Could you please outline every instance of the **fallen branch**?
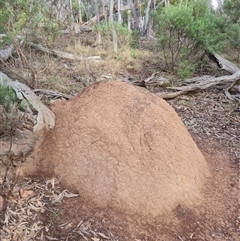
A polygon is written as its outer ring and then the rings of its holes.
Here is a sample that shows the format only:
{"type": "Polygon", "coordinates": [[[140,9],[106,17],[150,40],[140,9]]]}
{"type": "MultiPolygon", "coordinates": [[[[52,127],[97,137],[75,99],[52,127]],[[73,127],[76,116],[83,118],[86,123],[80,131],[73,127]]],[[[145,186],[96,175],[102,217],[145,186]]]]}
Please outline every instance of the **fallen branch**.
{"type": "Polygon", "coordinates": [[[231,83],[239,80],[240,78],[240,70],[234,74],[229,76],[225,76],[215,77],[208,79],[202,82],[195,84],[189,86],[173,87],[168,87],[168,89],[176,90],[180,90],[180,91],[184,90],[188,91],[203,90],[204,90],[210,87],[215,85],[222,84],[231,83]]]}
{"type": "Polygon", "coordinates": [[[240,80],[240,70],[236,65],[229,61],[216,54],[212,54],[208,56],[212,60],[221,68],[232,74],[233,75],[226,76],[214,77],[210,76],[206,76],[189,79],[184,81],[183,84],[188,84],[188,85],[176,87],[169,87],[166,89],[177,90],[177,92],[167,93],[157,93],[157,95],[165,99],[171,99],[176,97],[193,91],[204,90],[212,86],[223,84],[231,84],[226,88],[224,90],[225,95],[231,100],[234,100],[240,103],[239,98],[240,100],[240,96],[234,96],[229,93],[230,89],[234,87],[236,83],[240,80]]]}
{"type": "Polygon", "coordinates": [[[28,83],[28,80],[25,78],[19,75],[19,74],[12,70],[13,69],[9,67],[7,63],[6,65],[6,61],[5,63],[0,57],[0,62],[9,70],[4,70],[5,73],[12,76],[13,74],[14,78],[16,77],[20,80],[26,83],[28,83]]]}
{"type": "MultiPolygon", "coordinates": [[[[6,47],[2,49],[0,49],[0,59],[3,61],[5,61],[11,57],[15,50],[16,45],[15,47],[14,45],[18,42],[18,46],[21,46],[23,44],[24,40],[22,36],[17,36],[16,40],[14,40],[14,43],[12,43],[6,47]]],[[[6,38],[8,36],[5,34],[0,34],[0,42],[2,38],[6,38]]]]}
{"type": "Polygon", "coordinates": [[[30,45],[38,50],[39,50],[50,55],[51,55],[62,58],[62,59],[75,60],[81,60],[79,61],[86,60],[100,61],[102,60],[100,56],[94,56],[84,57],[78,56],[68,53],[56,50],[49,49],[38,44],[30,43],[30,45]]]}
{"type": "Polygon", "coordinates": [[[239,69],[237,66],[228,60],[224,58],[217,54],[208,54],[208,57],[218,65],[218,67],[222,69],[227,71],[228,73],[232,74],[236,73],[239,69]]]}
{"type": "Polygon", "coordinates": [[[97,17],[97,16],[92,17],[90,20],[82,24],[81,26],[85,26],[83,27],[88,26],[89,27],[95,25],[93,24],[97,23],[99,17],[99,21],[101,21],[107,17],[107,15],[103,14],[101,14],[101,15],[97,17]]]}
{"type": "MultiPolygon", "coordinates": [[[[20,162],[25,160],[23,159],[34,150],[34,148],[37,144],[41,144],[45,132],[53,128],[55,124],[55,117],[52,111],[48,107],[44,105],[30,88],[24,84],[17,81],[12,81],[8,76],[1,72],[0,73],[0,82],[12,87],[16,94],[18,99],[22,100],[25,99],[30,103],[31,108],[29,115],[25,113],[28,118],[33,120],[33,128],[31,131],[27,128],[20,129],[16,128],[11,136],[10,140],[7,138],[0,139],[0,158],[3,157],[9,159],[15,165],[20,162]],[[34,114],[35,111],[38,114],[34,114]]],[[[22,123],[24,127],[26,123],[22,123]]]]}
{"type": "Polygon", "coordinates": [[[72,98],[72,96],[70,95],[65,94],[55,91],[47,89],[34,89],[33,92],[36,93],[42,93],[42,94],[57,98],[63,98],[67,99],[67,100],[72,98]]]}
{"type": "Polygon", "coordinates": [[[44,105],[30,88],[24,84],[17,81],[12,81],[12,80],[8,78],[8,76],[1,72],[0,73],[0,83],[5,83],[13,88],[17,95],[18,99],[26,99],[38,113],[37,119],[37,123],[35,125],[32,132],[36,133],[40,132],[44,130],[48,130],[53,128],[55,124],[55,117],[53,113],[48,107],[44,105]]]}
{"type": "Polygon", "coordinates": [[[213,78],[205,79],[202,83],[199,78],[199,82],[197,84],[193,84],[188,86],[174,87],[168,87],[168,89],[174,90],[178,90],[178,92],[170,93],[157,93],[157,95],[165,99],[169,99],[174,98],[180,95],[185,94],[189,92],[200,90],[204,90],[212,86],[220,84],[232,83],[237,81],[240,80],[240,70],[234,74],[229,76],[224,76],[213,78]]]}

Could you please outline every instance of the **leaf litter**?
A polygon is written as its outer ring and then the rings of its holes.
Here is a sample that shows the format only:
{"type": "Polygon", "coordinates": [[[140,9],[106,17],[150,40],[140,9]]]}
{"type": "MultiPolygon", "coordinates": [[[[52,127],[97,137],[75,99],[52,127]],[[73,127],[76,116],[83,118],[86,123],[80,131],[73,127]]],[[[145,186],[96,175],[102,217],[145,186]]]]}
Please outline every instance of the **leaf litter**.
{"type": "Polygon", "coordinates": [[[63,237],[56,237],[52,235],[51,229],[54,229],[58,220],[57,216],[58,214],[58,205],[66,199],[78,197],[80,195],[72,193],[66,189],[62,190],[60,186],[60,180],[54,178],[41,183],[37,180],[26,178],[24,180],[15,184],[11,192],[7,196],[7,206],[5,212],[4,217],[0,219],[0,241],[21,241],[48,240],[52,241],[57,240],[62,240],[67,241],[72,240],[71,238],[77,235],[85,240],[101,241],[102,240],[118,240],[112,233],[104,233],[102,229],[96,229],[96,226],[100,227],[98,221],[92,218],[84,221],[82,219],[75,228],[68,221],[57,226],[62,229],[71,228],[67,235],[63,237]],[[47,221],[43,216],[48,217],[47,221]]]}
{"type": "Polygon", "coordinates": [[[25,241],[38,240],[42,240],[44,234],[48,240],[58,240],[47,235],[50,227],[52,223],[45,223],[39,218],[39,214],[42,214],[46,212],[52,212],[53,207],[59,203],[65,198],[77,197],[79,194],[74,194],[66,190],[61,190],[59,186],[59,182],[54,179],[48,180],[45,184],[41,184],[36,182],[32,179],[27,178],[22,182],[17,183],[13,188],[11,193],[8,196],[8,200],[4,218],[0,220],[2,227],[0,231],[0,236],[2,241],[18,240],[25,241]]]}

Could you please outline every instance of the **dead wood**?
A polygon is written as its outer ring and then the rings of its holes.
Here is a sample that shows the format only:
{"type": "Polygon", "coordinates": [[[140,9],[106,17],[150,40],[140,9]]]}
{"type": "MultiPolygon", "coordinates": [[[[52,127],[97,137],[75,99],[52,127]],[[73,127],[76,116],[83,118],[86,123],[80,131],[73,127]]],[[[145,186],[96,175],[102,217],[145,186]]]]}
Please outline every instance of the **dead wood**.
{"type": "Polygon", "coordinates": [[[0,49],[0,59],[4,61],[5,61],[12,56],[12,55],[14,51],[14,45],[12,44],[7,47],[3,49],[0,49]]]}
{"type": "Polygon", "coordinates": [[[28,80],[14,71],[9,65],[0,58],[0,62],[5,66],[3,67],[6,67],[4,70],[5,73],[12,78],[16,78],[22,81],[23,82],[28,83],[28,80]]]}
{"type": "Polygon", "coordinates": [[[48,89],[34,89],[33,92],[36,93],[41,93],[45,95],[50,96],[52,98],[62,98],[67,99],[67,100],[72,98],[72,96],[70,95],[65,94],[55,91],[48,89]]]}
{"type": "Polygon", "coordinates": [[[198,83],[190,85],[190,86],[172,87],[168,87],[168,89],[177,90],[185,90],[192,91],[199,90],[203,90],[215,85],[222,84],[231,83],[239,80],[240,78],[240,68],[235,74],[227,76],[223,76],[210,78],[203,81],[199,81],[198,83]]]}
{"type": "Polygon", "coordinates": [[[232,74],[236,73],[239,69],[235,64],[224,58],[217,54],[209,54],[208,57],[214,62],[218,65],[218,67],[222,69],[227,71],[228,73],[232,74]]]}
{"type": "Polygon", "coordinates": [[[227,88],[223,89],[225,94],[230,100],[234,100],[240,103],[240,97],[236,95],[231,95],[229,91],[230,91],[240,79],[240,70],[236,65],[220,56],[216,54],[211,54],[213,55],[208,56],[221,68],[232,74],[233,75],[216,77],[207,76],[199,77],[183,81],[184,86],[174,87],[169,87],[166,89],[177,90],[177,92],[169,93],[157,93],[157,95],[165,99],[171,99],[176,97],[193,91],[204,90],[212,86],[218,85],[221,84],[228,84],[227,88]]]}
{"type": "Polygon", "coordinates": [[[36,95],[29,87],[24,84],[17,81],[12,81],[8,76],[1,72],[0,73],[0,83],[4,83],[12,87],[16,94],[18,99],[22,100],[25,99],[30,103],[32,111],[37,112],[36,118],[32,117],[35,120],[32,132],[26,129],[20,130],[15,130],[18,136],[11,138],[12,142],[8,140],[7,141],[1,140],[0,141],[1,146],[6,148],[2,148],[0,154],[3,156],[7,154],[11,149],[14,153],[14,156],[18,156],[20,155],[25,156],[32,150],[34,146],[36,141],[42,139],[44,132],[49,130],[53,128],[55,124],[55,117],[52,111],[46,106],[42,103],[36,95]],[[15,138],[17,140],[14,142],[15,138]]]}
{"type": "Polygon", "coordinates": [[[79,60],[81,61],[83,60],[100,61],[102,60],[100,56],[91,56],[87,57],[77,56],[73,54],[68,53],[57,50],[53,50],[42,46],[42,45],[31,43],[30,44],[30,45],[38,50],[39,50],[50,55],[51,55],[62,58],[63,59],[75,60],[79,60]]]}
{"type": "MultiPolygon", "coordinates": [[[[88,27],[92,26],[96,23],[97,23],[98,18],[96,17],[98,16],[95,16],[93,17],[88,21],[82,24],[81,26],[85,26],[84,27],[88,26],[88,27]]],[[[106,14],[102,14],[100,15],[99,16],[99,21],[100,21],[106,18],[108,16],[106,14]]]]}
{"type": "Polygon", "coordinates": [[[215,77],[207,79],[203,79],[199,78],[199,80],[197,83],[185,86],[175,87],[168,87],[168,89],[175,90],[179,91],[178,92],[170,93],[157,93],[157,95],[165,99],[169,99],[174,98],[180,95],[185,94],[192,91],[203,90],[204,90],[212,86],[220,84],[232,83],[238,81],[240,78],[240,70],[234,74],[229,76],[225,76],[215,77]]]}

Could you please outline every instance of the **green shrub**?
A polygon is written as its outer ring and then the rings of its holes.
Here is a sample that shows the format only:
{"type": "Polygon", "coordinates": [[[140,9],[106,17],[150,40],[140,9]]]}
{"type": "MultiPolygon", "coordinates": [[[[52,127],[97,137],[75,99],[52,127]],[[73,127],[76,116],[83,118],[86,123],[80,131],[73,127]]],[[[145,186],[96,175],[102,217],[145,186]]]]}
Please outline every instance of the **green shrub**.
{"type": "Polygon", "coordinates": [[[59,35],[62,28],[62,24],[60,21],[53,17],[52,9],[48,6],[44,0],[35,1],[29,0],[11,0],[7,1],[3,0],[0,0],[0,34],[6,34],[6,39],[1,43],[0,41],[0,47],[5,45],[7,40],[11,43],[11,40],[16,39],[16,36],[19,35],[30,41],[34,42],[39,39],[43,40],[46,44],[52,43],[55,38],[59,35]]]}
{"type": "Polygon", "coordinates": [[[192,63],[186,60],[184,61],[179,61],[177,67],[177,73],[178,77],[183,78],[181,79],[185,79],[191,77],[194,72],[196,65],[195,65],[192,63]]]}
{"type": "Polygon", "coordinates": [[[0,83],[0,105],[2,105],[6,112],[9,113],[10,113],[12,108],[18,103],[18,100],[15,93],[13,89],[5,83],[0,83]]]}
{"type": "Polygon", "coordinates": [[[20,125],[20,117],[18,111],[18,110],[25,111],[28,105],[29,105],[27,101],[25,100],[20,101],[17,97],[13,89],[4,82],[0,84],[0,136],[6,132],[10,132],[12,134],[15,128],[20,125]]]}
{"type": "Polygon", "coordinates": [[[218,25],[219,19],[218,15],[212,13],[210,8],[205,0],[201,0],[197,1],[189,1],[188,5],[171,5],[167,8],[163,8],[153,14],[156,31],[158,38],[158,46],[161,52],[163,53],[165,61],[165,65],[169,72],[178,73],[184,76],[189,74],[194,71],[195,65],[204,51],[209,52],[216,52],[220,47],[221,41],[224,36],[219,33],[218,25]],[[184,73],[182,73],[183,69],[182,69],[185,65],[184,73]],[[179,71],[178,68],[182,68],[179,71]]]}
{"type": "Polygon", "coordinates": [[[237,51],[238,61],[240,61],[240,20],[239,23],[234,23],[230,25],[227,29],[227,38],[229,45],[230,48],[235,50],[237,51]]]}

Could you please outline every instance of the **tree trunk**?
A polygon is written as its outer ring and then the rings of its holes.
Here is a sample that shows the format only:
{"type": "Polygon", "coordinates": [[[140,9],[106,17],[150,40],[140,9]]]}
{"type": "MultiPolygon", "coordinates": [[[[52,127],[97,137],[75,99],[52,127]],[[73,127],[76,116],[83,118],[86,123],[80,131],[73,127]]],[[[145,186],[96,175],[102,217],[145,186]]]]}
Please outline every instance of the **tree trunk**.
{"type": "Polygon", "coordinates": [[[169,7],[169,3],[170,5],[169,0],[164,0],[165,6],[165,7],[169,7]]]}
{"type": "MultiPolygon", "coordinates": [[[[99,1],[95,0],[95,8],[97,21],[98,27],[100,24],[99,14],[98,7],[98,2],[99,1]]],[[[99,44],[99,46],[102,42],[101,35],[100,31],[98,31],[97,36],[97,44],[99,44]]]]}
{"type": "Polygon", "coordinates": [[[106,13],[106,0],[102,0],[102,14],[105,15],[106,13]]]}
{"type": "Polygon", "coordinates": [[[122,24],[121,10],[121,0],[118,0],[118,23],[121,24],[122,24]]]}
{"type": "Polygon", "coordinates": [[[128,31],[131,32],[131,11],[129,10],[127,10],[127,17],[128,27],[128,31]]]}
{"type": "Polygon", "coordinates": [[[140,24],[139,14],[138,5],[138,1],[136,0],[134,0],[134,2],[131,0],[129,0],[129,4],[133,15],[134,21],[134,25],[133,30],[139,30],[140,24]]]}
{"type": "Polygon", "coordinates": [[[110,0],[110,10],[109,21],[111,25],[112,30],[113,46],[114,53],[117,53],[118,51],[117,34],[114,26],[113,25],[113,15],[114,1],[112,0],[110,0]]]}
{"type": "Polygon", "coordinates": [[[149,0],[148,3],[147,7],[145,11],[145,16],[143,28],[142,33],[143,36],[147,34],[147,30],[149,21],[149,15],[151,7],[152,0],[149,0]]]}
{"type": "Polygon", "coordinates": [[[79,23],[82,23],[83,19],[82,21],[82,11],[81,13],[82,4],[81,0],[78,0],[79,8],[78,17],[79,23]]]}
{"type": "Polygon", "coordinates": [[[72,0],[69,0],[70,8],[71,14],[72,26],[74,26],[74,18],[72,4],[72,0]]]}

